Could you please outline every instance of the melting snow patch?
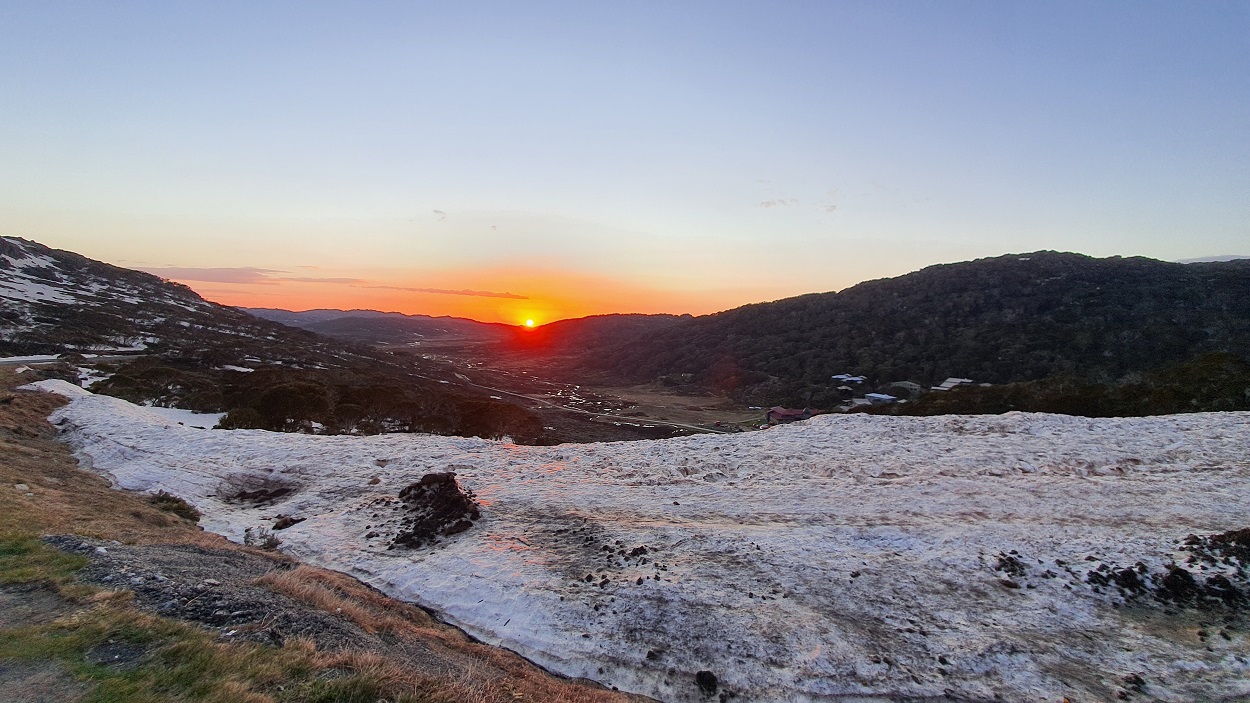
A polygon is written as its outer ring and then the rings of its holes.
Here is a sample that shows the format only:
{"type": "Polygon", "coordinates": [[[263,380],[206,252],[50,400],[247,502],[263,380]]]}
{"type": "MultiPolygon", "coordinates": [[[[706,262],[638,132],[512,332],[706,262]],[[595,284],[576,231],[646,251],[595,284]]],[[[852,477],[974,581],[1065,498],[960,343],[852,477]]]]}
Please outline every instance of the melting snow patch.
{"type": "Polygon", "coordinates": [[[1159,700],[1213,700],[1248,696],[1246,586],[1240,532],[1250,516],[1250,413],[1225,413],[1127,419],[1094,419],[1014,413],[1001,416],[914,418],[824,416],[764,433],[697,436],[646,442],[525,447],[465,438],[407,435],[352,437],[199,430],[170,424],[147,409],[49,381],[38,386],[75,398],[53,415],[83,460],[127,489],[173,492],[202,510],[204,527],[241,541],[247,530],[282,526],[282,548],[303,559],[352,574],[399,598],[425,605],[487,642],[508,646],[553,670],[673,701],[707,701],[720,694],[741,701],[941,698],[1028,700],[1105,700],[1141,694],[1159,700]],[[396,540],[413,523],[415,494],[452,502],[428,540],[396,540]]]}
{"type": "Polygon", "coordinates": [[[60,358],[55,354],[49,354],[47,355],[36,355],[22,356],[0,357],[0,364],[31,363],[54,361],[60,358]]]}
{"type": "Polygon", "coordinates": [[[224,416],[225,412],[213,413],[200,413],[183,409],[151,406],[144,409],[172,423],[200,429],[212,429],[224,416]]]}

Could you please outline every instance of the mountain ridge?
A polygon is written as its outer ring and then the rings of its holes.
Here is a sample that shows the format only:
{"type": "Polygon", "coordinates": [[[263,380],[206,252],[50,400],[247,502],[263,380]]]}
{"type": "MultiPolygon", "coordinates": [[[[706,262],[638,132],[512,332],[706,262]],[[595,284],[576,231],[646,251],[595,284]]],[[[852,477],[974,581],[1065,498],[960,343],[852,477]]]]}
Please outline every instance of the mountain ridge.
{"type": "Polygon", "coordinates": [[[293,327],[356,343],[367,344],[409,344],[432,340],[497,341],[509,336],[516,327],[501,323],[486,323],[466,318],[450,316],[433,316],[359,309],[350,310],[318,309],[297,312],[271,308],[239,308],[252,315],[293,327]]]}
{"type": "Polygon", "coordinates": [[[237,363],[243,355],[234,352],[242,346],[293,363],[359,363],[374,356],[368,349],[354,349],[337,342],[258,318],[234,308],[205,300],[187,286],[145,272],[122,268],[19,237],[0,237],[0,355],[117,351],[222,357],[223,362],[237,363]]]}
{"type": "Polygon", "coordinates": [[[124,269],[21,238],[0,237],[0,355],[60,354],[74,361],[49,372],[80,383],[89,378],[93,390],[139,403],[208,412],[225,412],[223,427],[357,434],[400,431],[487,437],[511,436],[517,441],[538,441],[544,430],[538,418],[518,405],[486,397],[485,392],[463,385],[452,386],[450,371],[411,355],[397,355],[252,316],[243,310],[206,301],[188,287],[145,272],[124,269]],[[104,371],[87,372],[85,354],[111,351],[132,352],[134,357],[108,360],[104,371]]]}
{"type": "Polygon", "coordinates": [[[604,341],[588,350],[565,346],[547,350],[581,372],[598,374],[618,382],[643,383],[674,374],[687,374],[705,386],[732,393],[756,387],[776,397],[807,387],[828,386],[831,374],[848,373],[867,376],[874,382],[912,380],[928,386],[952,375],[993,383],[1036,380],[1061,372],[1105,380],[1185,361],[1206,353],[1225,352],[1250,358],[1250,260],[1176,264],[1140,257],[1097,258],[1068,252],[1040,251],[931,266],[903,276],[867,281],[837,292],[814,293],[687,319],[673,325],[604,341]]]}

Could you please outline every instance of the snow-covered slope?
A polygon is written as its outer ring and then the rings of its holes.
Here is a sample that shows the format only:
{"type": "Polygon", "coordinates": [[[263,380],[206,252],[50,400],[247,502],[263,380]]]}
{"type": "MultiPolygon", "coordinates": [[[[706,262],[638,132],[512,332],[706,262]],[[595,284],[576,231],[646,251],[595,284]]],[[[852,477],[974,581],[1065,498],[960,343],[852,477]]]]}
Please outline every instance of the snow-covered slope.
{"type": "Polygon", "coordinates": [[[1221,700],[1250,696],[1250,659],[1244,607],[1245,565],[1236,558],[1202,560],[1203,546],[1181,544],[1186,537],[1245,528],[1250,521],[1250,413],[1227,413],[1127,419],[1095,419],[1042,415],[916,418],[828,416],[766,432],[629,443],[524,447],[473,439],[404,435],[357,438],[197,430],[173,424],[139,407],[50,380],[41,386],[75,398],[53,416],[83,460],[127,489],[174,492],[205,512],[204,527],[240,540],[246,529],[271,526],[279,514],[307,519],[278,533],[284,550],[309,561],[350,573],[395,596],[429,606],[485,641],[505,645],[557,671],[673,701],[711,701],[711,673],[718,692],[739,701],[936,699],[1034,701],[1135,699],[1176,701],[1221,700]],[[481,500],[483,518],[467,531],[423,549],[388,548],[403,513],[396,494],[425,473],[451,471],[481,500]],[[1186,604],[1160,601],[1185,598],[1173,562],[1182,565],[1200,596],[1186,604]],[[238,496],[272,496],[259,505],[238,496]]]}
{"type": "Polygon", "coordinates": [[[344,358],[354,356],[343,345],[252,316],[237,309],[206,301],[187,287],[147,273],[116,267],[66,251],[53,249],[25,239],[0,236],[0,356],[77,352],[127,351],[178,352],[199,356],[216,351],[224,360],[250,353],[266,359],[317,357],[344,358]]]}

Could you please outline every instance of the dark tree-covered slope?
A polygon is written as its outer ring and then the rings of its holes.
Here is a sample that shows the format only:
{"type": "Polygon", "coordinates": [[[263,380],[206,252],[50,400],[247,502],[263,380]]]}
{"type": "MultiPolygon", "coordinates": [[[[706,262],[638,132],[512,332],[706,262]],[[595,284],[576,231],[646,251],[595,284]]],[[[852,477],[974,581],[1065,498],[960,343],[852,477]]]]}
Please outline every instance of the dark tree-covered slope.
{"type": "Polygon", "coordinates": [[[769,303],[756,304],[619,337],[585,354],[572,347],[558,350],[573,357],[579,367],[638,383],[669,374],[689,373],[706,384],[732,387],[757,383],[770,376],[789,386],[823,383],[834,373],[864,374],[876,382],[910,379],[927,385],[953,375],[993,383],[1034,380],[1061,373],[1103,380],[1184,361],[1209,352],[1228,352],[1250,358],[1250,261],[1180,264],[1141,258],[1095,258],[1077,254],[1045,251],[929,267],[901,277],[866,282],[837,293],[812,294],[769,303]]]}
{"type": "Polygon", "coordinates": [[[558,321],[532,329],[518,328],[510,341],[509,348],[522,353],[578,354],[591,358],[600,350],[637,339],[646,338],[654,332],[670,329],[681,323],[694,319],[691,315],[637,314],[608,314],[558,321]]]}
{"type": "Polygon", "coordinates": [[[1039,380],[986,386],[968,385],[945,392],[927,393],[916,402],[879,406],[862,406],[856,410],[877,414],[922,416],[956,414],[999,414],[1014,411],[1055,413],[1093,417],[1128,417],[1196,412],[1250,411],[1250,363],[1232,354],[1212,353],[1184,363],[1172,365],[1141,374],[1130,374],[1116,381],[1099,383],[1071,375],[1061,374],[1039,380]]]}

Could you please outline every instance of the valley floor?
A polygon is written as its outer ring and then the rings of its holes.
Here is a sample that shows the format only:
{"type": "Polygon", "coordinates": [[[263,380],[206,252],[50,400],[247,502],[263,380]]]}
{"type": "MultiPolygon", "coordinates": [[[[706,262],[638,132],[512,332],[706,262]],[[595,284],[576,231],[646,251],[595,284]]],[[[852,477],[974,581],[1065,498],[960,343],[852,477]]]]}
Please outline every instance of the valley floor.
{"type": "Polygon", "coordinates": [[[204,512],[203,526],[237,541],[273,530],[286,554],[352,575],[392,596],[425,606],[488,643],[504,645],[553,670],[670,701],[877,700],[1244,700],[1250,697],[1250,647],[1246,606],[1250,533],[1235,533],[1248,525],[1250,413],[1223,413],[1128,419],[1095,419],[1014,413],[1001,416],[912,418],[829,416],[764,432],[625,443],[526,447],[466,438],[402,435],[360,438],[201,430],[172,423],[145,409],[54,381],[39,386],[72,398],[53,418],[81,460],[126,489],[177,494],[204,512]],[[420,549],[395,546],[407,516],[399,492],[426,474],[449,471],[479,498],[483,518],[464,532],[420,549]]]}

